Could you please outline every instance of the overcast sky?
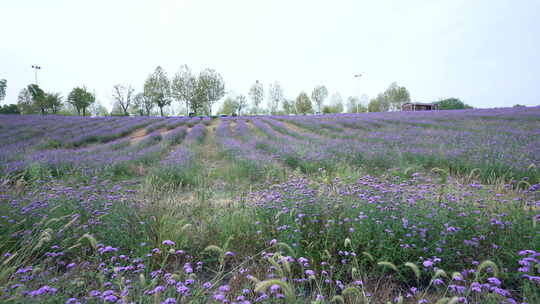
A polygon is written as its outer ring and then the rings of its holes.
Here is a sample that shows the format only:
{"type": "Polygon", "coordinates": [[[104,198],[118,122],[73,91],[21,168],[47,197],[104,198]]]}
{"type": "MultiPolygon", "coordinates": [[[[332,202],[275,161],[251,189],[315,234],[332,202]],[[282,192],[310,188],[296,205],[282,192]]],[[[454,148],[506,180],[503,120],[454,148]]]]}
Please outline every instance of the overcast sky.
{"type": "Polygon", "coordinates": [[[216,69],[224,77],[227,91],[246,94],[251,84],[258,79],[268,88],[269,83],[278,80],[284,88],[286,97],[295,98],[302,89],[310,93],[315,85],[324,84],[331,93],[340,92],[343,97],[365,94],[372,98],[394,81],[408,89],[414,101],[431,101],[446,97],[457,97],[476,107],[502,107],[517,104],[540,105],[540,1],[508,0],[462,1],[410,0],[406,1],[324,0],[102,0],[85,1],[69,0],[3,0],[0,6],[0,77],[8,80],[6,103],[16,103],[19,90],[35,80],[31,64],[39,64],[38,83],[45,91],[61,92],[65,97],[73,87],[84,85],[96,92],[99,101],[110,108],[112,87],[116,83],[130,84],[140,91],[148,74],[159,64],[172,76],[181,64],[187,64],[197,73],[205,67],[216,69]],[[359,80],[352,76],[358,73],[364,74],[359,80]]]}

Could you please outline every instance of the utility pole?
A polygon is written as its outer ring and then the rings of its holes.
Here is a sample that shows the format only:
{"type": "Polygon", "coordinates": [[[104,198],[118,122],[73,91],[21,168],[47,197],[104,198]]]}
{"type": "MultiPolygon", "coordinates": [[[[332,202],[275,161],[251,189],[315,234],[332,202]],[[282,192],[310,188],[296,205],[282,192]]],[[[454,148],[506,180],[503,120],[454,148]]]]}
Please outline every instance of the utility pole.
{"type": "Polygon", "coordinates": [[[41,69],[41,66],[36,65],[32,65],[33,70],[34,68],[35,76],[35,84],[38,85],[37,76],[37,71],[41,69]]]}

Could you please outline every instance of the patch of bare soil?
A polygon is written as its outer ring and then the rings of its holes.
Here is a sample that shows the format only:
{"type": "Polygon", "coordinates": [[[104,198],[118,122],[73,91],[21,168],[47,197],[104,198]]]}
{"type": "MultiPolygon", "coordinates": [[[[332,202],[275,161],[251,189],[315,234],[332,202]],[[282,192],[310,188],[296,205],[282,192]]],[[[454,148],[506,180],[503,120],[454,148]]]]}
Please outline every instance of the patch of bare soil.
{"type": "Polygon", "coordinates": [[[147,134],[146,129],[139,129],[130,135],[130,144],[135,144],[141,141],[147,134]]]}

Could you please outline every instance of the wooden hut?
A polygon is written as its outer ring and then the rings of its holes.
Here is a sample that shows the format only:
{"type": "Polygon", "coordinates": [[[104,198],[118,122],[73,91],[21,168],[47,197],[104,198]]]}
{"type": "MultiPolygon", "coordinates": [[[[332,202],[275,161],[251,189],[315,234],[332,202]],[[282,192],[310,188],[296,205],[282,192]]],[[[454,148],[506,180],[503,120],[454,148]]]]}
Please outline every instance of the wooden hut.
{"type": "Polygon", "coordinates": [[[438,110],[438,105],[434,103],[421,103],[417,102],[413,103],[409,102],[402,105],[402,111],[425,111],[438,110]]]}

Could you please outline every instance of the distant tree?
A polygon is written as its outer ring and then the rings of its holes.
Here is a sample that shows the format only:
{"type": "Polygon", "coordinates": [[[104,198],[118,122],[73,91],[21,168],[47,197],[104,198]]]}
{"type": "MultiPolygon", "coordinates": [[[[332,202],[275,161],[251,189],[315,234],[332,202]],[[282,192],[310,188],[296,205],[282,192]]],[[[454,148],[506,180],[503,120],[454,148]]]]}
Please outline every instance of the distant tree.
{"type": "Polygon", "coordinates": [[[151,98],[152,102],[160,108],[160,113],[163,117],[163,108],[166,106],[171,104],[170,91],[170,82],[167,76],[165,71],[158,65],[153,73],[149,75],[144,85],[145,94],[151,98]]]}
{"type": "Polygon", "coordinates": [[[244,110],[247,106],[247,100],[245,96],[243,95],[240,95],[236,96],[236,102],[235,102],[237,106],[237,114],[240,115],[241,115],[243,109],[244,110]]]}
{"type": "Polygon", "coordinates": [[[88,91],[87,91],[86,87],[76,87],[70,92],[68,96],[67,101],[76,108],[78,115],[81,115],[82,110],[82,116],[86,116],[86,110],[89,106],[95,102],[95,95],[88,91]]]}
{"type": "Polygon", "coordinates": [[[284,97],[283,90],[279,82],[275,81],[274,83],[270,85],[268,90],[269,104],[269,110],[271,114],[276,114],[280,104],[284,97]]]}
{"type": "Polygon", "coordinates": [[[383,96],[384,98],[389,105],[389,109],[395,111],[401,110],[402,105],[407,102],[411,102],[409,91],[404,87],[399,87],[395,81],[384,91],[383,96]]]}
{"type": "Polygon", "coordinates": [[[320,86],[316,86],[312,92],[312,93],[311,97],[317,106],[318,111],[321,112],[324,101],[328,96],[328,91],[326,87],[322,85],[318,85],[320,86]]]}
{"type": "Polygon", "coordinates": [[[375,99],[371,99],[369,103],[367,108],[368,110],[368,112],[382,112],[381,107],[381,101],[377,98],[373,98],[375,99]]]}
{"type": "Polygon", "coordinates": [[[152,99],[152,97],[144,92],[140,93],[138,93],[134,98],[134,106],[135,112],[142,116],[143,115],[150,116],[150,114],[155,105],[152,99]]]}
{"type": "Polygon", "coordinates": [[[331,97],[331,101],[332,113],[341,113],[344,111],[343,100],[340,94],[341,93],[335,92],[331,97]]]}
{"type": "Polygon", "coordinates": [[[296,114],[295,101],[286,99],[284,99],[282,107],[285,114],[296,114]]]}
{"type": "Polygon", "coordinates": [[[190,68],[186,65],[182,65],[177,72],[174,77],[172,81],[171,87],[171,91],[173,98],[179,102],[184,102],[186,107],[186,114],[190,113],[189,112],[189,107],[195,95],[197,86],[197,78],[192,73],[190,68]]]}
{"type": "Polygon", "coordinates": [[[20,112],[17,106],[18,105],[13,104],[9,104],[9,105],[0,106],[0,114],[20,114],[20,112]]]}
{"type": "Polygon", "coordinates": [[[440,100],[435,103],[438,105],[439,110],[446,110],[465,109],[472,108],[461,101],[460,99],[456,98],[448,98],[446,99],[440,100]]]}
{"type": "Polygon", "coordinates": [[[5,79],[0,79],[0,101],[4,100],[4,99],[6,95],[7,85],[7,80],[5,79]]]}
{"type": "Polygon", "coordinates": [[[236,98],[230,97],[229,95],[224,101],[219,111],[218,112],[219,114],[232,115],[232,114],[237,112],[238,108],[238,104],[237,103],[236,98]]]}
{"type": "Polygon", "coordinates": [[[57,114],[59,112],[63,105],[62,100],[63,98],[60,93],[46,93],[45,97],[46,101],[46,104],[53,114],[57,114]]]}
{"type": "Polygon", "coordinates": [[[520,108],[527,107],[525,105],[517,104],[516,104],[512,107],[515,108],[520,108]]]}
{"type": "Polygon", "coordinates": [[[206,104],[203,103],[204,109],[206,109],[207,115],[212,115],[212,110],[213,104],[224,96],[225,92],[225,85],[222,76],[213,69],[205,69],[200,73],[198,82],[200,86],[201,93],[206,95],[205,102],[206,100],[206,104]]]}
{"type": "Polygon", "coordinates": [[[17,106],[21,114],[34,114],[39,112],[39,111],[34,104],[32,95],[27,87],[21,90],[18,95],[18,101],[17,106]]]}
{"type": "Polygon", "coordinates": [[[96,101],[89,106],[89,111],[92,116],[108,116],[109,114],[108,109],[100,103],[101,102],[96,101]]]}
{"type": "Polygon", "coordinates": [[[132,106],[134,89],[129,85],[126,86],[121,84],[117,84],[113,86],[113,92],[112,96],[114,101],[115,101],[122,111],[123,115],[128,116],[129,114],[128,110],[131,105],[132,106]]]}
{"type": "Polygon", "coordinates": [[[296,108],[297,112],[302,114],[313,113],[312,105],[311,101],[309,97],[305,92],[301,92],[296,99],[296,108]]]}
{"type": "Polygon", "coordinates": [[[202,112],[206,106],[207,103],[206,84],[204,81],[200,81],[200,78],[198,78],[194,96],[193,97],[190,103],[190,105],[191,111],[198,114],[202,112]]]}
{"type": "Polygon", "coordinates": [[[358,97],[349,96],[347,99],[347,112],[350,113],[358,113],[358,107],[360,103],[358,97]]]}
{"type": "Polygon", "coordinates": [[[47,103],[46,95],[44,91],[36,84],[31,84],[27,87],[32,97],[32,103],[33,103],[35,107],[39,109],[42,115],[46,114],[47,109],[51,108],[50,107],[47,103]]]}
{"type": "Polygon", "coordinates": [[[255,113],[259,112],[259,106],[262,101],[264,97],[264,89],[262,83],[261,83],[257,80],[252,86],[249,91],[249,96],[253,103],[255,113]]]}

